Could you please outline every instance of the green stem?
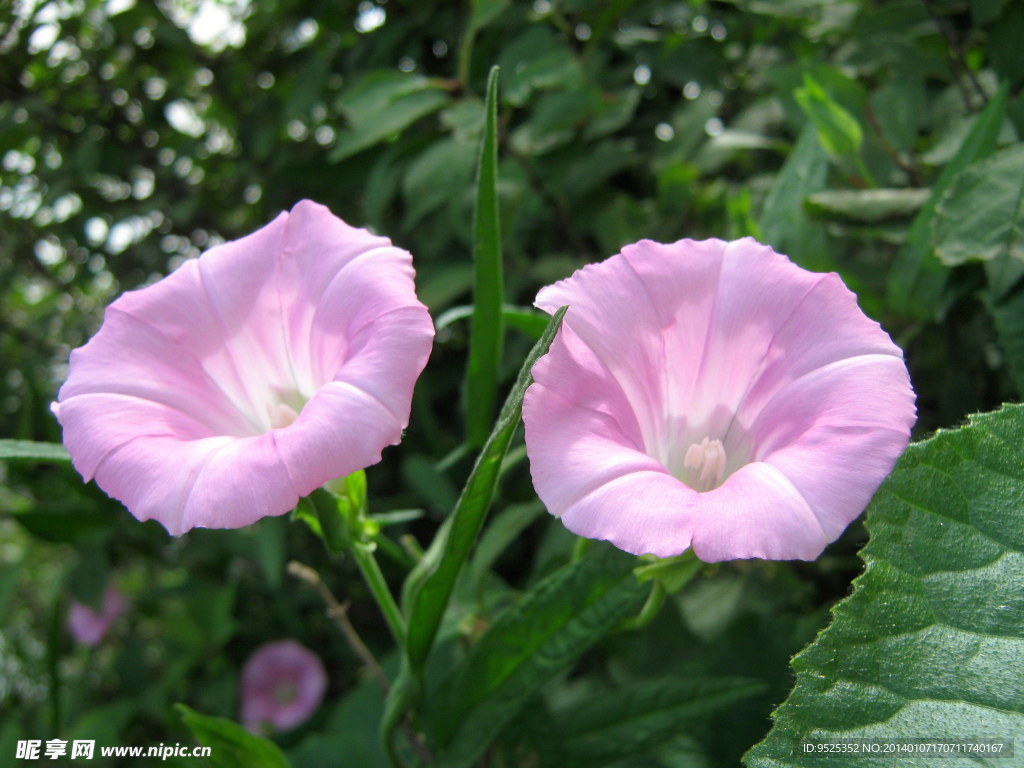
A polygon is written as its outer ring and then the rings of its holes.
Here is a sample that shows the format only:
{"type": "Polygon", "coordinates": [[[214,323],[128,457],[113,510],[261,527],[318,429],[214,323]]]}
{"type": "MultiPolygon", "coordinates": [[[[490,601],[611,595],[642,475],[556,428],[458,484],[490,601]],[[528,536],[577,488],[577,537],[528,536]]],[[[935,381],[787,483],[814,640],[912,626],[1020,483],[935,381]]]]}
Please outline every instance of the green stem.
{"type": "Polygon", "coordinates": [[[457,68],[457,78],[465,93],[470,93],[469,85],[470,66],[476,30],[471,21],[467,28],[459,45],[457,68]]]}
{"type": "Polygon", "coordinates": [[[574,562],[581,559],[589,550],[593,542],[590,538],[578,537],[574,545],[571,560],[574,562]]]}
{"type": "Polygon", "coordinates": [[[394,639],[399,647],[404,647],[406,634],[405,623],[400,610],[372,553],[372,547],[360,542],[355,542],[351,548],[352,554],[386,621],[394,639]]]}
{"type": "Polygon", "coordinates": [[[659,581],[655,580],[652,584],[652,589],[644,605],[636,616],[624,620],[616,627],[616,631],[630,631],[645,628],[657,615],[663,606],[667,593],[665,589],[659,581]]]}

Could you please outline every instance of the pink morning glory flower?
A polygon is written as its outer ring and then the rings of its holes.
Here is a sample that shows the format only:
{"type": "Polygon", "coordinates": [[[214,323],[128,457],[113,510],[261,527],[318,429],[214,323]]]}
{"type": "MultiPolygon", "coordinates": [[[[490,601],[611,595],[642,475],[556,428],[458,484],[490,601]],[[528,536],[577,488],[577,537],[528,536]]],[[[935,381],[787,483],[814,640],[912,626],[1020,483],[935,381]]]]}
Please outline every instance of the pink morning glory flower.
{"type": "Polygon", "coordinates": [[[253,733],[263,733],[270,728],[281,731],[294,728],[309,718],[322,701],[327,685],[327,676],[323,665],[318,656],[294,640],[285,640],[263,644],[249,658],[244,667],[241,680],[241,719],[244,726],[253,733]]]}
{"type": "Polygon", "coordinates": [[[398,443],[407,424],[414,384],[430,353],[434,329],[427,310],[415,297],[411,254],[392,245],[389,240],[349,226],[320,205],[305,200],[247,237],[217,246],[151,286],[124,294],[107,308],[102,327],[86,345],[72,352],[68,376],[53,407],[76,470],[121,502],[140,520],[157,519],[175,536],[194,527],[233,528],[248,525],[265,516],[284,514],[316,487],[380,461],[382,448],[398,443]]]}
{"type": "Polygon", "coordinates": [[[68,630],[76,642],[91,647],[99,645],[115,621],[128,611],[129,602],[115,586],[111,585],[105,590],[100,611],[76,601],[71,601],[68,616],[68,630]]]}
{"type": "Polygon", "coordinates": [[[750,238],[733,242],[684,240],[667,246],[644,240],[539,292],[536,305],[548,312],[569,304],[564,324],[549,353],[536,364],[522,410],[534,486],[550,511],[577,535],[606,540],[633,554],[676,555],[690,548],[705,562],[744,558],[813,559],[859,515],[906,446],[917,412],[903,355],[879,325],[864,315],[838,275],[808,272],[750,238]]]}

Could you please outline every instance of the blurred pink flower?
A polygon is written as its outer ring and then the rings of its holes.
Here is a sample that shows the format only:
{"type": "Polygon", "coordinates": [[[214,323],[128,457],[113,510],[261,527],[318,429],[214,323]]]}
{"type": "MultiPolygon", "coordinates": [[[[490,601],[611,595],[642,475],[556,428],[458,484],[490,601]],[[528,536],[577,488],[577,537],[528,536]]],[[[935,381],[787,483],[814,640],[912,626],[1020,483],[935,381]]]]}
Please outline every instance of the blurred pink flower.
{"type": "Polygon", "coordinates": [[[411,256],[386,239],[347,225],[324,207],[305,200],[249,236],[214,247],[155,284],[123,295],[107,308],[102,327],[86,345],[72,352],[68,377],[53,408],[64,430],[64,441],[79,472],[119,500],[140,520],[157,519],[174,535],[194,527],[235,528],[290,511],[300,498],[324,483],[380,461],[382,448],[398,442],[407,423],[414,384],[430,353],[434,327],[426,309],[415,297],[411,256]]]}
{"type": "Polygon", "coordinates": [[[627,552],[671,556],[691,548],[705,562],[744,558],[815,559],[864,508],[908,442],[916,415],[913,393],[901,352],[879,325],[865,316],[838,275],[808,272],[750,238],[733,242],[684,240],[668,246],[644,240],[539,292],[536,305],[548,312],[567,304],[569,313],[549,353],[532,369],[536,382],[526,393],[523,414],[534,485],[550,511],[579,536],[608,540],[627,552]]]}
{"type": "Polygon", "coordinates": [[[76,642],[91,647],[97,646],[105,636],[114,622],[128,611],[129,604],[127,600],[115,586],[109,585],[105,591],[100,612],[78,601],[71,601],[68,616],[68,625],[70,633],[76,642]]]}
{"type": "Polygon", "coordinates": [[[241,677],[241,717],[243,725],[253,733],[262,733],[269,727],[282,731],[294,728],[310,717],[320,704],[327,686],[326,672],[318,656],[294,640],[285,640],[263,644],[247,660],[241,677]]]}

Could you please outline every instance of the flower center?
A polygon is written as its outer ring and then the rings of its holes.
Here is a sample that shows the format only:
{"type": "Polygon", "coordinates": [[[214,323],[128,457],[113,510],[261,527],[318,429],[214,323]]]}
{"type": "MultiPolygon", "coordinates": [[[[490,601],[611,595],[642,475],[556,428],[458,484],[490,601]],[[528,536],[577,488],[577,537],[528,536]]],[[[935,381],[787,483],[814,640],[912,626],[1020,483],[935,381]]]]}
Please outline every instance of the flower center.
{"type": "Polygon", "coordinates": [[[277,403],[272,405],[268,405],[268,412],[271,428],[277,429],[289,426],[298,418],[298,412],[286,403],[277,403]]]}
{"type": "Polygon", "coordinates": [[[292,682],[278,684],[274,692],[274,699],[275,703],[282,706],[290,704],[295,700],[298,694],[297,686],[292,682]]]}
{"type": "Polygon", "coordinates": [[[723,478],[726,467],[726,452],[721,440],[704,437],[701,442],[691,444],[685,454],[683,462],[684,471],[682,480],[693,489],[702,492],[711,490],[717,487],[723,478]]]}

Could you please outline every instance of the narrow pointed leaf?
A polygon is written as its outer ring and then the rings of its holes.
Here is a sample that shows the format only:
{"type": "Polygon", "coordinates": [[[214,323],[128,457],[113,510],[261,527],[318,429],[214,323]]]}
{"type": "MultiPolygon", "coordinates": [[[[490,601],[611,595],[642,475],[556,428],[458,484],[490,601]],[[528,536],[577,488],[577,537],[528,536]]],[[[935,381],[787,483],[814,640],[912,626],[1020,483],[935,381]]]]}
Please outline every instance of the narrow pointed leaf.
{"type": "Polygon", "coordinates": [[[20,460],[70,462],[70,456],[62,444],[22,440],[0,439],[0,460],[20,460]]]}
{"type": "Polygon", "coordinates": [[[403,605],[407,618],[407,635],[401,669],[386,701],[380,736],[383,748],[395,759],[395,732],[405,713],[415,706],[421,694],[422,671],[438,630],[457,578],[478,536],[499,479],[502,461],[520,421],[523,397],[532,380],[531,371],[537,360],[547,352],[559,329],[567,307],[563,307],[552,316],[544,333],[530,352],[504,405],[490,437],[481,452],[452,514],[441,527],[423,557],[406,579],[403,590],[403,605]]]}
{"type": "Polygon", "coordinates": [[[566,308],[562,308],[552,317],[544,334],[531,351],[503,408],[496,424],[481,452],[452,514],[439,531],[420,564],[410,575],[405,586],[405,602],[408,619],[407,655],[415,671],[421,669],[432,645],[457,577],[477,538],[498,482],[502,461],[520,421],[523,397],[527,388],[532,382],[531,370],[536,361],[547,351],[559,328],[566,308]]]}
{"type": "Polygon", "coordinates": [[[837,158],[852,157],[859,152],[862,141],[862,130],[855,117],[829,95],[827,91],[809,74],[804,74],[804,86],[794,92],[794,99],[816,128],[819,140],[830,156],[837,158]]]}
{"type": "Polygon", "coordinates": [[[502,310],[504,298],[502,257],[497,190],[497,93],[498,69],[493,67],[487,85],[485,128],[478,171],[474,245],[474,308],[472,318],[466,388],[467,439],[472,447],[481,447],[487,439],[494,414],[504,332],[502,310]]]}

